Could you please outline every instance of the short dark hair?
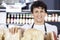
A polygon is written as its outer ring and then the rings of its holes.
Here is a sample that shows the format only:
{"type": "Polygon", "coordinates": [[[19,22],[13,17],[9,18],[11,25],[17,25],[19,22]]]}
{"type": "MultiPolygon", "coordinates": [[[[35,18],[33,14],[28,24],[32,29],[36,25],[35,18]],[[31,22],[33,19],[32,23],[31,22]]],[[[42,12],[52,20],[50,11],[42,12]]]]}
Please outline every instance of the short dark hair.
{"type": "Polygon", "coordinates": [[[42,1],[34,1],[31,6],[31,11],[33,14],[33,9],[39,7],[41,7],[46,10],[44,11],[47,12],[47,5],[42,1]]]}

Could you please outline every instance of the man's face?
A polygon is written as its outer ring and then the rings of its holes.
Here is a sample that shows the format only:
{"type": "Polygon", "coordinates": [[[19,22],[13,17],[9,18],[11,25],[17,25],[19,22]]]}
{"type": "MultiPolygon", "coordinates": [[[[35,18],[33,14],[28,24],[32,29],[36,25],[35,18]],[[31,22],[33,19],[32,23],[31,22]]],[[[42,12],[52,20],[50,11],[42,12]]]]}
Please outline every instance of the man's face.
{"type": "Polygon", "coordinates": [[[44,18],[46,14],[45,9],[44,9],[40,7],[36,8],[34,8],[33,11],[33,13],[32,13],[34,17],[34,20],[37,22],[43,22],[44,20],[44,18]]]}

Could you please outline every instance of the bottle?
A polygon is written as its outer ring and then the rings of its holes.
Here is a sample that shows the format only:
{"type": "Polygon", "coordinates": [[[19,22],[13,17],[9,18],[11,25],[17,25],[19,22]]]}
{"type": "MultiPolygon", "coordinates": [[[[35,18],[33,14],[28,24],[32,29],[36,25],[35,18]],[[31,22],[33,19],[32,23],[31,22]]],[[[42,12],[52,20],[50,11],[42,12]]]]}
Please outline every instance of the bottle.
{"type": "Polygon", "coordinates": [[[48,22],[51,22],[51,15],[48,15],[48,22]]]}
{"type": "Polygon", "coordinates": [[[23,13],[22,15],[22,26],[23,24],[23,13]]]}
{"type": "Polygon", "coordinates": [[[25,19],[23,19],[23,24],[25,24],[25,19]]]}
{"type": "Polygon", "coordinates": [[[26,24],[28,23],[27,19],[28,21],[27,17],[28,19],[28,14],[26,14],[26,24]]]}
{"type": "Polygon", "coordinates": [[[10,14],[7,14],[7,24],[11,23],[10,22],[10,14]]]}
{"type": "Polygon", "coordinates": [[[19,24],[19,14],[17,14],[17,24],[19,24]]]}
{"type": "Polygon", "coordinates": [[[22,14],[20,14],[20,24],[23,24],[22,18],[22,14]]]}
{"type": "Polygon", "coordinates": [[[55,17],[55,22],[59,21],[58,20],[58,14],[56,12],[55,17]]]}
{"type": "Polygon", "coordinates": [[[16,18],[17,19],[16,14],[14,14],[14,15],[14,24],[18,23],[17,22],[16,18]]]}
{"type": "Polygon", "coordinates": [[[25,14],[23,14],[23,24],[25,24],[25,14]]]}
{"type": "Polygon", "coordinates": [[[20,12],[19,14],[19,25],[20,23],[20,12]]]}
{"type": "Polygon", "coordinates": [[[11,23],[12,25],[14,21],[13,17],[13,14],[11,14],[11,23]]]}
{"type": "Polygon", "coordinates": [[[19,14],[19,25],[20,23],[20,12],[19,14]]]}
{"type": "Polygon", "coordinates": [[[60,22],[60,16],[58,16],[58,22],[60,22]]]}
{"type": "Polygon", "coordinates": [[[10,18],[10,25],[11,23],[11,13],[10,16],[9,20],[10,18]]]}
{"type": "Polygon", "coordinates": [[[26,12],[25,14],[25,25],[26,23],[26,12]]]}
{"type": "Polygon", "coordinates": [[[52,15],[52,20],[50,21],[54,22],[54,12],[52,15]]]}
{"type": "Polygon", "coordinates": [[[29,24],[29,14],[26,14],[26,23],[29,24]]]}

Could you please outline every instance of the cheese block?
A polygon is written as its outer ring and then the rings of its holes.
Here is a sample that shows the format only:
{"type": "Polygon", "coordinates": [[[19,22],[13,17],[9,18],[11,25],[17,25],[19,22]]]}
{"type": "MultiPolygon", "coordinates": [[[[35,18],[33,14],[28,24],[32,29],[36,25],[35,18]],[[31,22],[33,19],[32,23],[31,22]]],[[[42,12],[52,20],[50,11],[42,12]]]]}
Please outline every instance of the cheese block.
{"type": "Polygon", "coordinates": [[[3,29],[0,29],[0,40],[2,40],[3,39],[4,31],[3,29]]]}
{"type": "Polygon", "coordinates": [[[12,33],[8,31],[10,30],[6,30],[5,35],[4,34],[5,39],[3,40],[21,40],[21,30],[18,30],[18,32],[14,34],[10,34],[12,33]]]}
{"type": "Polygon", "coordinates": [[[57,40],[57,37],[55,33],[53,32],[51,32],[47,34],[46,40],[57,40]]]}
{"type": "Polygon", "coordinates": [[[42,31],[34,29],[29,29],[25,31],[21,40],[44,40],[44,35],[42,31]]]}

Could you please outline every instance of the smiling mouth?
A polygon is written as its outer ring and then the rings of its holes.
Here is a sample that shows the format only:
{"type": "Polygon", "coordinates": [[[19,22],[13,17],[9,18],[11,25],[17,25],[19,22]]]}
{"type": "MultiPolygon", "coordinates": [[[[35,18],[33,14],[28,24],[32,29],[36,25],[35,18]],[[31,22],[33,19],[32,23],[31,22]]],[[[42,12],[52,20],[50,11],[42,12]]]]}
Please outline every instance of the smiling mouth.
{"type": "Polygon", "coordinates": [[[39,17],[37,18],[39,19],[43,18],[41,17],[43,16],[39,17]]]}

